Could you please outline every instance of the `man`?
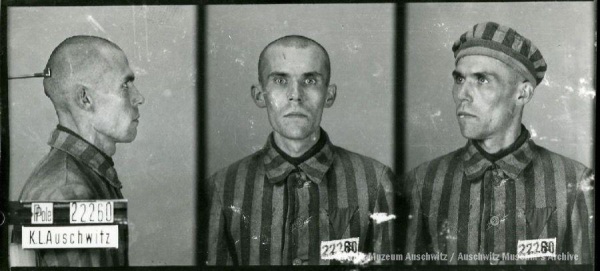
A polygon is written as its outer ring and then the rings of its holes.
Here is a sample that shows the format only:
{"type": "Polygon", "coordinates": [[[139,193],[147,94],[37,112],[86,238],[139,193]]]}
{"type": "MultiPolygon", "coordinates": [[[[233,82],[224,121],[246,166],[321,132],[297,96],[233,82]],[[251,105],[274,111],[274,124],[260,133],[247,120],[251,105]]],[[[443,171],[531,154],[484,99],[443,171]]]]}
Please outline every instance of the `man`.
{"type": "MultiPolygon", "coordinates": [[[[51,148],[49,154],[36,167],[23,188],[19,200],[24,201],[95,200],[106,199],[123,199],[121,192],[122,185],[117,176],[112,158],[116,151],[116,143],[131,142],[135,139],[140,115],[137,107],[144,102],[144,98],[133,84],[134,76],[124,52],[115,44],[102,38],[91,36],[74,36],[67,39],[57,46],[50,56],[46,68],[50,70],[51,75],[43,80],[45,94],[49,97],[54,106],[58,119],[58,127],[53,131],[48,143],[51,148]]],[[[127,264],[127,257],[122,246],[118,249],[36,250],[35,263],[39,266],[118,266],[127,264]]],[[[31,251],[17,250],[22,260],[31,251]]],[[[20,238],[15,233],[13,237],[20,238]]]]}
{"type": "MultiPolygon", "coordinates": [[[[406,252],[424,255],[442,253],[448,257],[429,262],[441,264],[502,264],[593,263],[593,214],[593,174],[589,169],[579,163],[535,144],[525,126],[521,124],[524,107],[532,98],[536,87],[545,76],[546,64],[541,53],[532,42],[508,27],[491,22],[476,25],[457,40],[453,47],[455,62],[453,96],[456,107],[456,114],[462,135],[469,140],[465,147],[420,165],[409,173],[404,184],[410,207],[406,252]]],[[[417,262],[414,257],[408,262],[417,262]]]]}
{"type": "Polygon", "coordinates": [[[395,177],[389,168],[370,158],[343,149],[332,144],[327,134],[320,126],[323,109],[333,106],[336,96],[336,85],[330,83],[330,60],[327,52],[318,42],[302,36],[285,36],[274,41],[265,47],[260,55],[258,67],[258,84],[251,86],[251,95],[256,105],[267,110],[268,118],[273,130],[263,149],[217,172],[208,180],[211,201],[208,240],[208,265],[324,265],[340,262],[327,259],[329,254],[326,241],[358,238],[357,248],[361,252],[388,253],[392,251],[393,237],[393,194],[391,180],[395,177]]]}

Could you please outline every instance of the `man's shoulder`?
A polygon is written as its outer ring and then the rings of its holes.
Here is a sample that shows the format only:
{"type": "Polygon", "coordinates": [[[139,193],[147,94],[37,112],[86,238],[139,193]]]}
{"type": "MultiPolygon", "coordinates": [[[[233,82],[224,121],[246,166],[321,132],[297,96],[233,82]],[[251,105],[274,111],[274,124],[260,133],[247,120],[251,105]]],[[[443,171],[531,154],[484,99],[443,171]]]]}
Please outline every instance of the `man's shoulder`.
{"type": "Polygon", "coordinates": [[[337,159],[350,159],[350,161],[359,161],[364,164],[368,164],[374,167],[377,172],[390,169],[390,167],[371,157],[354,152],[339,146],[332,145],[332,150],[334,154],[334,157],[337,157],[337,159]]]}
{"type": "Polygon", "coordinates": [[[89,193],[89,187],[90,169],[86,170],[85,166],[68,154],[62,151],[53,148],[48,155],[47,154],[33,171],[27,181],[21,193],[20,200],[63,200],[82,199],[86,198],[89,193]]]}
{"type": "Polygon", "coordinates": [[[222,194],[222,190],[227,186],[225,184],[228,179],[236,182],[240,179],[239,175],[251,168],[255,168],[261,165],[261,161],[264,156],[266,150],[263,148],[233,163],[218,170],[204,180],[204,190],[205,196],[210,197],[214,194],[222,194]]]}
{"type": "Polygon", "coordinates": [[[535,152],[534,159],[539,159],[540,161],[549,160],[548,162],[555,164],[561,164],[561,167],[568,167],[574,169],[577,174],[584,173],[592,170],[580,162],[568,157],[550,150],[542,146],[535,144],[532,144],[532,150],[535,152]]]}
{"type": "Polygon", "coordinates": [[[432,165],[436,165],[440,163],[442,161],[446,161],[458,159],[460,158],[460,154],[464,152],[465,148],[466,147],[462,147],[460,148],[455,150],[427,161],[423,162],[409,171],[408,175],[410,175],[417,174],[415,175],[420,176],[424,175],[427,171],[429,171],[432,165]]]}
{"type": "Polygon", "coordinates": [[[385,191],[394,191],[397,179],[396,176],[390,167],[377,160],[376,159],[335,145],[331,145],[333,154],[333,163],[329,171],[336,172],[337,178],[346,178],[352,174],[352,178],[345,179],[348,181],[352,180],[358,184],[366,185],[368,187],[377,186],[378,190],[385,191]]]}

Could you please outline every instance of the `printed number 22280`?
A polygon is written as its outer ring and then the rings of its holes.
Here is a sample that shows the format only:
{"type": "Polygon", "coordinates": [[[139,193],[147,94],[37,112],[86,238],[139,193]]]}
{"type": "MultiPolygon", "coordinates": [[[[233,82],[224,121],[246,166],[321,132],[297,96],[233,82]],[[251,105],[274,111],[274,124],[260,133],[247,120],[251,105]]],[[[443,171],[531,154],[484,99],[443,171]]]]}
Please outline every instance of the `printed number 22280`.
{"type": "Polygon", "coordinates": [[[114,203],[110,201],[97,201],[93,202],[70,202],[70,223],[76,224],[85,223],[93,224],[102,223],[112,223],[114,220],[114,203]]]}
{"type": "Polygon", "coordinates": [[[519,240],[517,246],[517,255],[519,259],[529,259],[541,257],[556,257],[556,238],[552,238],[550,239],[546,239],[524,240],[519,240]]]}
{"type": "Polygon", "coordinates": [[[342,256],[358,252],[358,246],[359,238],[349,238],[345,239],[326,241],[321,241],[321,259],[336,259],[342,256]]]}

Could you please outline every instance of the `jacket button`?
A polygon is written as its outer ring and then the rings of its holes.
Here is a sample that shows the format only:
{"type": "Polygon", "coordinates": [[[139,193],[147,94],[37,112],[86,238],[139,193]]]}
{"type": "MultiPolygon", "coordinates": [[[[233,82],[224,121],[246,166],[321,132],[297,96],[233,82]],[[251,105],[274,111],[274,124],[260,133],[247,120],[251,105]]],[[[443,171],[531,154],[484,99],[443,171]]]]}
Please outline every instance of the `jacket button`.
{"type": "Polygon", "coordinates": [[[293,265],[302,265],[302,260],[298,258],[297,258],[293,260],[293,265]]]}
{"type": "Polygon", "coordinates": [[[498,216],[492,216],[490,219],[490,224],[493,226],[498,226],[498,225],[500,222],[500,220],[498,216]]]}

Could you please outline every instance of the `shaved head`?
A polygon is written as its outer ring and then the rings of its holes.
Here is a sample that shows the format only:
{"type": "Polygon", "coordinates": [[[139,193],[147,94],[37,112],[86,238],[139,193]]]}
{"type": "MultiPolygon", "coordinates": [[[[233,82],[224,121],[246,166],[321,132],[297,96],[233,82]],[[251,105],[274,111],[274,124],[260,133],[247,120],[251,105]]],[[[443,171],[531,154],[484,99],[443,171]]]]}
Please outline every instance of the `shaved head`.
{"type": "Polygon", "coordinates": [[[135,139],[140,116],[138,108],[145,100],[134,84],[135,75],[129,66],[128,60],[125,54],[115,43],[99,37],[91,36],[73,36],[65,40],[56,47],[49,58],[46,68],[50,68],[50,77],[45,77],[43,83],[45,93],[51,100],[55,108],[60,125],[73,131],[91,143],[111,157],[115,151],[115,144],[119,142],[130,142],[135,139]]]}
{"type": "Polygon", "coordinates": [[[45,93],[52,101],[57,111],[63,111],[68,109],[68,105],[69,97],[79,84],[88,87],[96,84],[102,77],[101,75],[107,70],[111,68],[111,61],[116,52],[123,52],[117,45],[103,38],[92,36],[73,36],[65,40],[56,47],[52,53],[47,63],[46,67],[51,69],[51,77],[46,77],[43,82],[45,93]]]}
{"type": "Polygon", "coordinates": [[[280,38],[268,44],[262,51],[259,58],[258,69],[258,76],[260,84],[264,84],[264,80],[263,76],[269,61],[267,55],[271,48],[279,46],[284,47],[288,47],[306,49],[304,48],[314,47],[318,49],[322,54],[322,61],[326,71],[327,72],[325,80],[327,85],[331,76],[330,59],[328,54],[324,47],[317,42],[309,38],[303,36],[297,35],[288,35],[280,38]]]}

